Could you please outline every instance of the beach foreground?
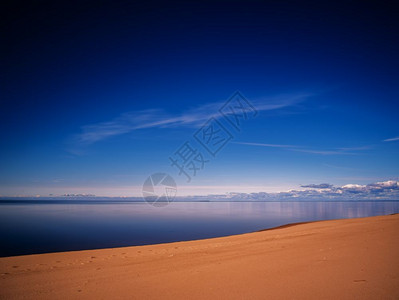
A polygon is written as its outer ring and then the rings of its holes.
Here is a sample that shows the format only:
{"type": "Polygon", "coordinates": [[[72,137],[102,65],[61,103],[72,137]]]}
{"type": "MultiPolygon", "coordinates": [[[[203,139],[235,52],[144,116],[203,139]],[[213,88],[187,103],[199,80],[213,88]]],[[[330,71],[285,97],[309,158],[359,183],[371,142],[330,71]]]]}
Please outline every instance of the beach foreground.
{"type": "Polygon", "coordinates": [[[326,221],[302,224],[258,232],[213,239],[144,246],[70,252],[0,258],[0,299],[73,299],[77,298],[100,299],[235,299],[399,299],[399,214],[393,215],[364,218],[326,221]]]}

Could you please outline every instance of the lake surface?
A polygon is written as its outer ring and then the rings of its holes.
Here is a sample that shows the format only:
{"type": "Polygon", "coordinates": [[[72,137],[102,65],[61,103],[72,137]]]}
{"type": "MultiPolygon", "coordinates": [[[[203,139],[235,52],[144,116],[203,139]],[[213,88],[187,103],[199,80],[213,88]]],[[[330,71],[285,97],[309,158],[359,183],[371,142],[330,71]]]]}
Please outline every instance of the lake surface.
{"type": "Polygon", "coordinates": [[[361,217],[399,213],[399,201],[357,202],[174,202],[165,207],[154,207],[144,203],[125,203],[82,201],[77,202],[57,201],[43,201],[39,202],[29,201],[0,201],[0,256],[9,256],[27,254],[140,245],[217,237],[255,231],[295,222],[361,217]]]}

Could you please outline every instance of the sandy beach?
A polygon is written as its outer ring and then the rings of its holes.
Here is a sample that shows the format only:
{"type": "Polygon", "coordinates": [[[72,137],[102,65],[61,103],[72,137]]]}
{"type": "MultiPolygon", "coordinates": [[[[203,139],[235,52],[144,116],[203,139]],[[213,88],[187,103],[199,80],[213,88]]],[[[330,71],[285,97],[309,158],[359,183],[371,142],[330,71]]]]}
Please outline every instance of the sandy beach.
{"type": "Polygon", "coordinates": [[[364,218],[313,222],[240,235],[212,239],[145,246],[57,253],[0,258],[0,299],[185,299],[399,299],[399,214],[393,215],[364,218]]]}

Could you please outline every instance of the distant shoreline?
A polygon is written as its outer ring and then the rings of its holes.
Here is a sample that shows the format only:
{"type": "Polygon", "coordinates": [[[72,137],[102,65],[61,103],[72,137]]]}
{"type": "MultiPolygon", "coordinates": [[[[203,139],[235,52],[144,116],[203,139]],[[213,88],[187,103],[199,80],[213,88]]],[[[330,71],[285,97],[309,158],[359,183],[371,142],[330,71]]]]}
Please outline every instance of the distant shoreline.
{"type": "MultiPolygon", "coordinates": [[[[84,202],[91,203],[136,203],[149,204],[142,199],[132,200],[128,200],[125,198],[112,197],[108,198],[100,197],[96,199],[88,199],[84,197],[80,198],[47,198],[43,197],[33,198],[35,197],[19,198],[5,197],[0,199],[0,204],[5,204],[22,203],[31,204],[62,203],[84,202]]],[[[316,200],[318,199],[311,200],[309,199],[305,200],[301,200],[296,200],[191,200],[181,201],[183,200],[169,202],[169,204],[178,203],[261,203],[268,202],[279,203],[302,202],[369,202],[399,202],[399,199],[389,200],[391,199],[363,200],[316,200]]]]}

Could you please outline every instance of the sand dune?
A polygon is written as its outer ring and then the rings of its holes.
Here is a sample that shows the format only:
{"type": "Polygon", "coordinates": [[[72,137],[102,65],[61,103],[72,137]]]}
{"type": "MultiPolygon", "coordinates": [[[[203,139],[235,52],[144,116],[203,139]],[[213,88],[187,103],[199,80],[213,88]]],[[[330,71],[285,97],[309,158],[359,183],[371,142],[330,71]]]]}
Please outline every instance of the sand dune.
{"type": "Polygon", "coordinates": [[[297,225],[259,232],[213,239],[146,246],[47,254],[0,258],[0,298],[5,299],[127,299],[335,299],[399,299],[399,215],[317,222],[297,225]]]}

